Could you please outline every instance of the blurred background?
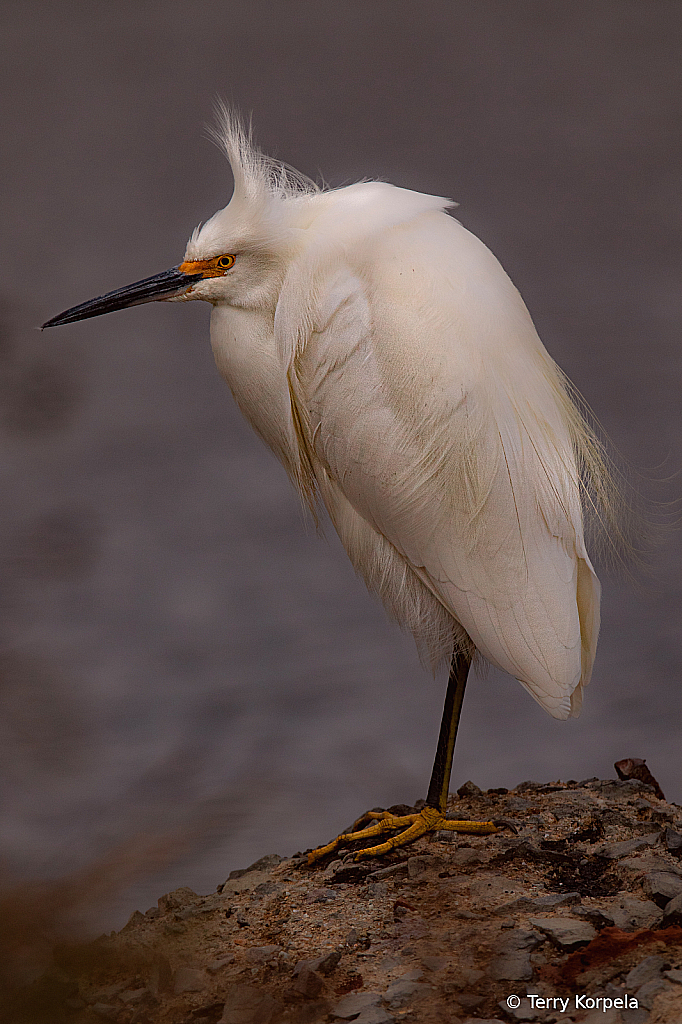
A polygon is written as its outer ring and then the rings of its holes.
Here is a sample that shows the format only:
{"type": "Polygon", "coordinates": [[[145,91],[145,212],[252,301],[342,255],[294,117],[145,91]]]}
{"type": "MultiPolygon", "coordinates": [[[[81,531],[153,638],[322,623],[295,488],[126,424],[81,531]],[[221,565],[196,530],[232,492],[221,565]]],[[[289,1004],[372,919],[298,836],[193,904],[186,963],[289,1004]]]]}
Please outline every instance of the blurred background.
{"type": "MultiPolygon", "coordinates": [[[[366,808],[425,796],[446,686],[420,667],[411,639],[400,633],[356,578],[331,528],[322,542],[304,518],[282,469],[243,422],[214,367],[208,341],[209,306],[152,304],[40,334],[36,326],[71,305],[180,263],[190,230],[229,200],[232,182],[225,160],[205,134],[217,95],[251,115],[260,147],[333,187],[371,176],[459,201],[458,217],[494,251],[524,296],[546,346],[582,392],[654,501],[671,502],[679,494],[682,426],[680,404],[682,9],[677,1],[468,0],[204,3],[150,0],[104,4],[4,0],[0,13],[4,194],[0,299],[0,757],[2,761],[2,860],[5,882],[66,877],[118,862],[98,903],[102,924],[114,928],[178,885],[209,892],[233,870],[269,852],[288,854],[328,840],[366,808]]],[[[469,686],[453,774],[453,790],[469,778],[482,787],[512,786],[525,779],[612,777],[616,758],[644,757],[669,799],[681,802],[682,557],[680,532],[664,532],[636,583],[603,575],[603,626],[595,673],[579,721],[555,723],[511,679],[493,671],[469,686]]]]}

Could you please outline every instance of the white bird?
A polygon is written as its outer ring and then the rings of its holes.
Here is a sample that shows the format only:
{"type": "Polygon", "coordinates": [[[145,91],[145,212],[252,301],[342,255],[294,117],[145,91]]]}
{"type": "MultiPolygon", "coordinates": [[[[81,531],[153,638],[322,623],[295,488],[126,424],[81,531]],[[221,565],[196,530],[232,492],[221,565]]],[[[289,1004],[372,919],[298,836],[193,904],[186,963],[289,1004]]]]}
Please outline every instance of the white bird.
{"type": "MultiPolygon", "coordinates": [[[[230,161],[235,185],[230,203],[192,233],[180,266],[68,310],[43,326],[55,326],[156,299],[211,302],[211,342],[217,366],[247,420],[278,457],[311,510],[322,502],[356,570],[397,621],[412,633],[423,657],[433,666],[453,657],[434,771],[424,809],[408,817],[368,814],[377,822],[351,835],[362,840],[408,827],[382,844],[359,851],[358,856],[379,854],[436,828],[492,832],[495,824],[444,820],[456,732],[469,667],[475,652],[513,676],[556,720],[576,716],[592,670],[599,631],[600,586],[585,546],[583,512],[589,505],[608,514],[611,488],[604,452],[581,413],[571,385],[543,347],[521,297],[490,250],[448,213],[452,201],[370,180],[329,191],[257,151],[237,117],[222,109],[216,136],[230,161]]],[[[311,854],[311,861],[350,841],[347,833],[311,854]]]]}

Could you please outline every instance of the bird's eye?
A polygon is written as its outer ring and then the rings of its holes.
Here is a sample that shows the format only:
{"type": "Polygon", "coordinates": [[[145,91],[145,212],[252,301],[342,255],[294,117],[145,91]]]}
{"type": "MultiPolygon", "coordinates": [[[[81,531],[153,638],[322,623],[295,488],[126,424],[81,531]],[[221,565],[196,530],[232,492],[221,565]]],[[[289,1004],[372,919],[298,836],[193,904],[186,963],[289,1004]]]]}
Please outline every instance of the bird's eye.
{"type": "Polygon", "coordinates": [[[219,268],[226,270],[232,267],[235,261],[235,255],[224,255],[218,259],[217,264],[219,268]]]}

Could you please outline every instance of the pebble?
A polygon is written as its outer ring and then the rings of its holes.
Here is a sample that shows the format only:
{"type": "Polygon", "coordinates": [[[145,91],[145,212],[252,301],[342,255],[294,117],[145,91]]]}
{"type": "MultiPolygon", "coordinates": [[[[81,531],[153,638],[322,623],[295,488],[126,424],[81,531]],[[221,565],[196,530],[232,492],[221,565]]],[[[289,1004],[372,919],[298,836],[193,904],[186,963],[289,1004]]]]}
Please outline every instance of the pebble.
{"type": "MultiPolygon", "coordinates": [[[[596,1009],[589,1013],[580,1024],[622,1024],[623,1018],[619,1010],[610,1007],[605,1013],[602,1009],[596,1009]]],[[[640,1024],[640,1021],[634,1021],[632,1015],[632,1011],[627,1011],[630,1013],[629,1024],[640,1024]]],[[[646,1015],[645,1019],[649,1017],[645,1010],[646,1015]]]]}
{"type": "Polygon", "coordinates": [[[350,1020],[356,1017],[361,1013],[370,1008],[380,1006],[382,999],[381,993],[375,992],[355,992],[342,997],[340,1001],[333,1007],[333,1015],[344,1020],[350,1020]]]}
{"type": "Polygon", "coordinates": [[[432,972],[437,972],[446,968],[450,964],[451,960],[447,957],[431,956],[424,956],[421,962],[426,969],[432,972]]]}
{"type": "Polygon", "coordinates": [[[589,922],[573,918],[565,918],[529,918],[529,923],[549,937],[557,946],[565,950],[573,950],[592,941],[598,934],[589,922]]]}
{"type": "Polygon", "coordinates": [[[152,994],[156,997],[172,990],[173,984],[173,974],[171,966],[168,960],[162,956],[157,956],[151,970],[149,982],[149,987],[152,994]]]}
{"type": "Polygon", "coordinates": [[[116,1020],[120,1010],[115,1006],[98,1002],[91,1006],[91,1010],[98,1016],[110,1020],[116,1020]]]}
{"type": "Polygon", "coordinates": [[[420,856],[412,856],[407,859],[407,871],[409,879],[416,879],[431,871],[441,867],[441,861],[436,857],[429,855],[424,855],[420,856]]]}
{"type": "Polygon", "coordinates": [[[523,929],[515,929],[499,939],[495,946],[498,956],[493,959],[490,965],[489,974],[495,980],[504,980],[517,981],[528,980],[532,978],[533,970],[529,953],[543,942],[543,936],[537,932],[523,929]]]}
{"type": "Polygon", "coordinates": [[[335,950],[319,959],[317,965],[314,969],[318,970],[321,974],[326,976],[332,973],[338,965],[342,957],[342,952],[338,950],[335,950]]]}
{"type": "Polygon", "coordinates": [[[658,955],[653,955],[647,957],[630,970],[625,979],[625,989],[628,993],[635,991],[645,984],[654,979],[659,977],[666,963],[665,957],[658,955]]]}
{"type": "Polygon", "coordinates": [[[255,872],[268,871],[277,866],[285,859],[276,854],[271,854],[262,857],[246,868],[231,871],[228,877],[228,881],[240,878],[249,873],[255,872]]]}
{"type": "Polygon", "coordinates": [[[321,995],[325,987],[324,979],[315,971],[308,966],[304,964],[299,971],[293,986],[294,990],[307,999],[316,999],[321,995]]]}
{"type": "Polygon", "coordinates": [[[651,1009],[656,996],[672,988],[672,984],[661,976],[650,981],[637,990],[637,997],[640,1007],[647,1009],[651,1009]]]}
{"type": "Polygon", "coordinates": [[[649,895],[653,897],[655,902],[658,902],[657,897],[663,899],[667,902],[676,897],[682,894],[682,877],[672,871],[652,871],[645,875],[643,881],[645,892],[649,895]]]}
{"type": "Polygon", "coordinates": [[[387,1002],[391,1009],[397,1009],[404,1006],[415,998],[426,995],[431,991],[431,986],[415,981],[404,978],[400,978],[390,984],[383,996],[384,1001],[387,1002]]]}
{"type": "Polygon", "coordinates": [[[173,991],[175,995],[190,992],[196,992],[205,990],[208,985],[208,980],[204,971],[186,967],[181,967],[176,970],[173,979],[173,991]]]}
{"type": "Polygon", "coordinates": [[[394,1024],[395,1018],[385,1007],[379,1006],[373,1006],[362,1012],[358,1017],[354,1018],[353,1024],[394,1024]]]}
{"type": "Polygon", "coordinates": [[[533,898],[522,897],[497,907],[492,912],[497,915],[513,912],[522,912],[535,909],[554,909],[555,907],[566,906],[580,903],[582,897],[576,892],[559,894],[549,894],[545,896],[533,898]]]}
{"type": "Polygon", "coordinates": [[[158,899],[158,907],[160,911],[164,912],[180,910],[195,900],[199,899],[198,895],[188,887],[181,887],[163,896],[158,899]]]}
{"type": "Polygon", "coordinates": [[[665,830],[665,841],[666,847],[669,851],[678,856],[682,855],[682,835],[668,826],[665,830]]]}
{"type": "Polygon", "coordinates": [[[260,964],[265,963],[278,955],[281,951],[282,947],[278,945],[267,945],[263,946],[256,946],[248,948],[245,952],[245,957],[251,964],[260,964]]]}
{"type": "Polygon", "coordinates": [[[207,966],[207,970],[212,974],[216,973],[226,966],[234,962],[236,958],[233,956],[229,956],[224,958],[212,961],[207,966]]]}
{"type": "Polygon", "coordinates": [[[242,984],[236,984],[229,990],[222,1015],[219,1024],[271,1024],[280,1017],[283,1009],[282,1004],[267,993],[254,986],[242,984]]]}
{"type": "Polygon", "coordinates": [[[478,1018],[474,1018],[468,1017],[462,1024],[503,1024],[505,1023],[498,1018],[488,1018],[484,1019],[478,1018]]]}
{"type": "Polygon", "coordinates": [[[479,981],[485,977],[485,972],[475,969],[459,968],[450,978],[450,983],[457,989],[462,989],[475,986],[479,981]]]}
{"type": "Polygon", "coordinates": [[[614,925],[614,919],[604,910],[593,908],[588,908],[578,907],[573,912],[577,914],[582,918],[588,921],[597,929],[601,929],[605,927],[614,925]]]}
{"type": "Polygon", "coordinates": [[[131,1005],[142,1001],[150,996],[149,990],[145,987],[122,992],[119,998],[125,1005],[131,1005]]]}
{"type": "Polygon", "coordinates": [[[656,927],[663,920],[663,912],[656,904],[649,900],[643,900],[632,897],[618,897],[608,906],[608,911],[614,922],[615,926],[625,931],[632,931],[642,929],[648,929],[656,927]]]}
{"type": "Polygon", "coordinates": [[[595,849],[595,854],[604,858],[617,860],[627,856],[636,851],[652,846],[660,840],[661,836],[660,832],[650,834],[620,842],[607,843],[595,849]]]}
{"type": "MultiPolygon", "coordinates": [[[[394,864],[390,865],[384,868],[379,869],[368,874],[367,878],[373,880],[379,881],[400,873],[407,872],[408,868],[408,862],[407,860],[394,864]]],[[[336,863],[340,866],[341,862],[333,862],[336,863]]]]}

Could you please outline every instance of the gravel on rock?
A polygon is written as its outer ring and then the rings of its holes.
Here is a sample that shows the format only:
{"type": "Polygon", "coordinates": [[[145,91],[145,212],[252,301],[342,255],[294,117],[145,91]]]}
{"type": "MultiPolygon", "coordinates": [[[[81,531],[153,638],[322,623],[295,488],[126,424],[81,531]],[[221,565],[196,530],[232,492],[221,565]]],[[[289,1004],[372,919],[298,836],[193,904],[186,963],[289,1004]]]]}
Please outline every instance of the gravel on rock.
{"type": "Polygon", "coordinates": [[[682,873],[677,836],[682,836],[682,808],[663,802],[643,780],[588,780],[581,783],[523,783],[514,790],[482,790],[471,782],[461,786],[448,811],[458,817],[514,823],[491,836],[449,834],[447,843],[425,837],[405,851],[357,864],[343,848],[334,859],[308,868],[305,857],[268,856],[232,873],[213,894],[202,896],[185,887],[164,895],[148,913],[135,912],[125,927],[88,945],[58,947],[52,969],[28,987],[10,990],[15,1020],[35,1019],[22,1011],[22,1000],[48,1008],[34,1024],[93,1024],[98,1020],[127,1024],[328,1024],[355,1021],[359,1024],[455,1024],[522,1021],[625,1023],[626,1016],[600,1011],[547,1015],[511,1010],[504,1001],[512,993],[542,992],[560,995],[638,994],[641,1008],[628,1012],[627,1024],[682,1023],[682,873]]]}

